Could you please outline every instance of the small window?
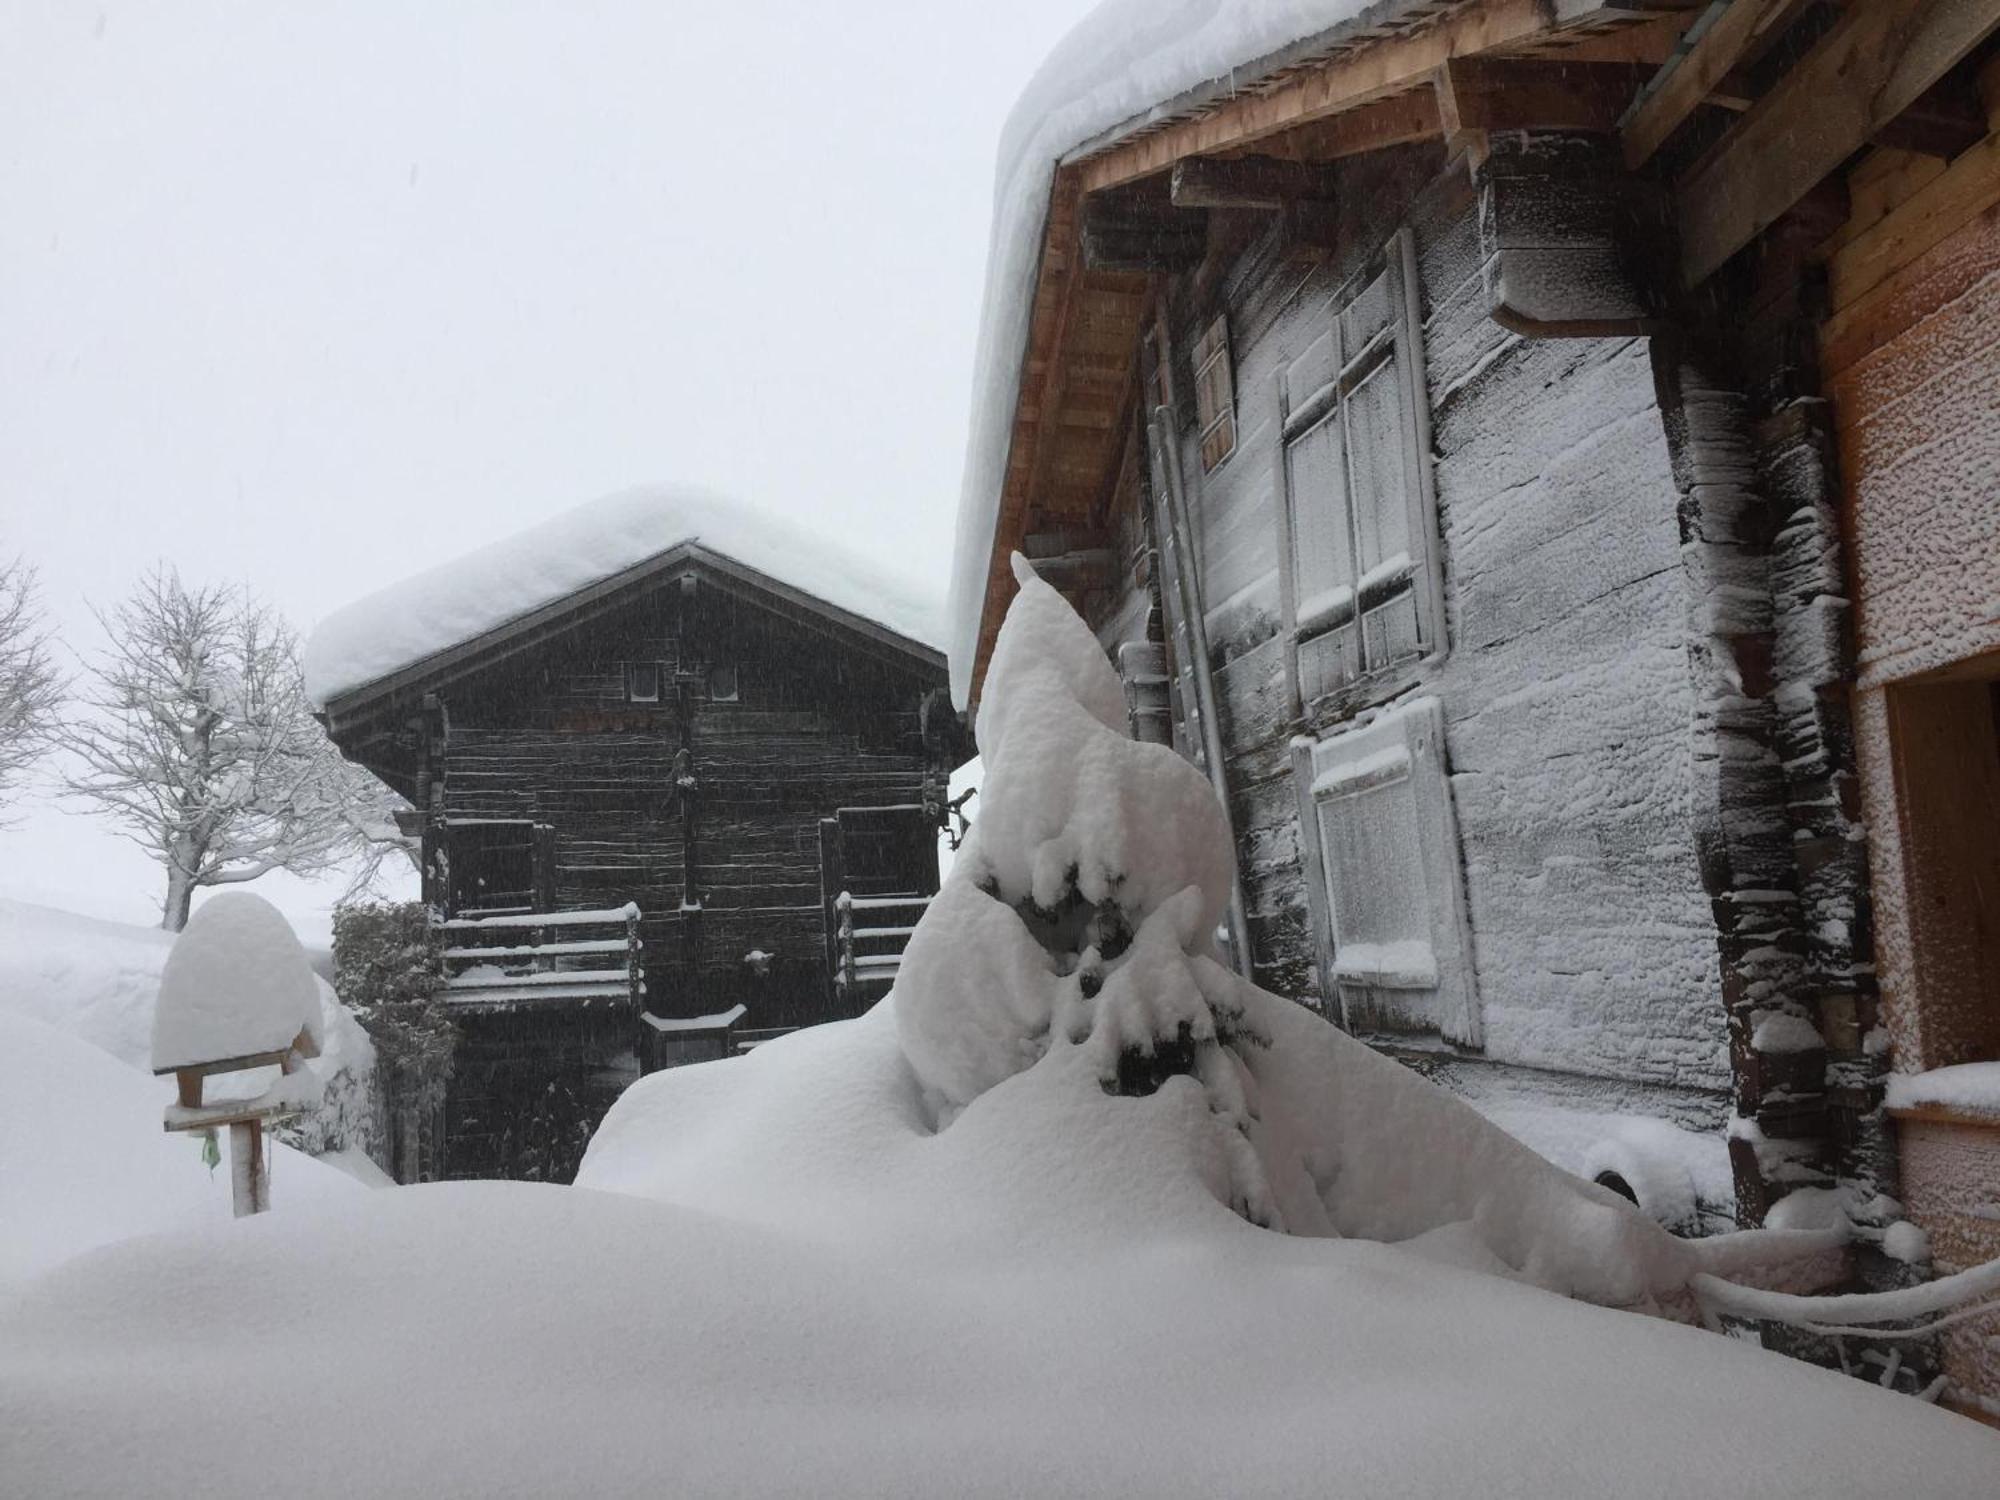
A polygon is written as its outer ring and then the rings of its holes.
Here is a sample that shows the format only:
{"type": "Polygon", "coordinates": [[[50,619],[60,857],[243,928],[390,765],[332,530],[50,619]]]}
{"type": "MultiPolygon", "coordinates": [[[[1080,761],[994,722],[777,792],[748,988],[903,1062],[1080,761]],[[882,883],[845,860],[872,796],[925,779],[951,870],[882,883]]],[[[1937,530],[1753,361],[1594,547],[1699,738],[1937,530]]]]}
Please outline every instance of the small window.
{"type": "Polygon", "coordinates": [[[708,675],[709,698],[713,703],[733,703],[739,700],[739,684],[737,668],[733,665],[718,665],[711,668],[708,675]]]}
{"type": "Polygon", "coordinates": [[[1236,434],[1233,374],[1226,319],[1218,316],[1198,339],[1194,351],[1195,389],[1201,460],[1204,473],[1215,470],[1235,450],[1236,434]]]}
{"type": "Polygon", "coordinates": [[[1410,295],[1415,273],[1413,246],[1404,234],[1391,244],[1384,258],[1337,302],[1322,331],[1279,376],[1286,545],[1282,561],[1290,576],[1291,641],[1302,705],[1439,650],[1442,645],[1441,609],[1434,580],[1435,512],[1422,433],[1428,422],[1421,342],[1410,295]]]}
{"type": "Polygon", "coordinates": [[[1300,747],[1301,813],[1307,835],[1329,998],[1337,998],[1345,1024],[1353,1032],[1436,1032],[1461,1043],[1478,1046],[1482,1035],[1464,906],[1456,826],[1443,759],[1442,716],[1436,699],[1423,698],[1400,707],[1371,723],[1300,747]]]}
{"type": "Polygon", "coordinates": [[[643,703],[655,703],[661,700],[661,671],[658,662],[632,662],[626,666],[626,688],[628,701],[643,703]]]}

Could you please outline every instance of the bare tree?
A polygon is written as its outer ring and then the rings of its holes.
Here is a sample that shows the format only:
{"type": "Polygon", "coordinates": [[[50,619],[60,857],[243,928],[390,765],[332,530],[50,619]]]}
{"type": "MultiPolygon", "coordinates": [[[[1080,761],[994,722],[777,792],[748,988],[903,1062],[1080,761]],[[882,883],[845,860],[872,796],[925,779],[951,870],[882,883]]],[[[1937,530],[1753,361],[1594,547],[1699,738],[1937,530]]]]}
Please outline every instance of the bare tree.
{"type": "Polygon", "coordinates": [[[281,618],[237,588],[185,586],[175,571],[162,567],[143,580],[128,599],[101,619],[112,644],[91,666],[85,713],[60,736],[78,763],[63,784],[163,865],[168,881],[161,926],[175,932],[185,925],[196,888],[249,881],[278,868],[309,876],[332,867],[354,848],[340,759],[311,713],[299,669],[296,639],[281,618]]]}
{"type": "Polygon", "coordinates": [[[4,808],[30,767],[50,745],[65,686],[52,654],[49,634],[39,602],[35,570],[19,558],[0,563],[0,810],[4,808]]]}
{"type": "Polygon", "coordinates": [[[343,760],[329,740],[328,750],[332,763],[328,779],[334,789],[345,832],[345,856],[352,861],[349,883],[340,899],[342,903],[380,898],[385,869],[406,867],[413,873],[421,868],[421,838],[404,833],[398,816],[411,808],[406,799],[362,767],[343,760]]]}

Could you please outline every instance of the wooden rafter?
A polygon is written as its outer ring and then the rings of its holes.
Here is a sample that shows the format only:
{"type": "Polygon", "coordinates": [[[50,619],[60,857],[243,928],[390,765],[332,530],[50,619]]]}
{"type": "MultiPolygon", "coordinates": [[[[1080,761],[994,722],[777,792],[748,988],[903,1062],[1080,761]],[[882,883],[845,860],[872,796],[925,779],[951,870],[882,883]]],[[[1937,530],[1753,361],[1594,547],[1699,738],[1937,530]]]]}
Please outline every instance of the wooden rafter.
{"type": "Polygon", "coordinates": [[[1439,69],[1435,82],[1444,132],[1453,135],[1469,130],[1549,129],[1606,132],[1612,130],[1649,71],[1642,65],[1623,63],[1574,63],[1559,58],[1453,58],[1439,69]]]}
{"type": "Polygon", "coordinates": [[[1571,3],[1556,7],[1547,0],[1491,0],[1444,15],[1421,31],[1367,42],[1294,74],[1266,92],[1241,94],[1221,107],[1112,146],[1079,163],[1085,192],[1126,183],[1165,170],[1182,157],[1244,149],[1279,133],[1339,115],[1348,134],[1332,134],[1330,155],[1357,153],[1435,134],[1435,124],[1419,132],[1416,123],[1431,105],[1399,98],[1415,91],[1428,97],[1434,72],[1453,58],[1498,50],[1555,33],[1561,25],[1618,7],[1571,3]],[[1361,108],[1380,103],[1378,111],[1361,108]]]}
{"type": "Polygon", "coordinates": [[[1806,57],[1790,70],[1676,186],[1678,214],[1682,229],[1682,275],[1689,286],[1701,283],[1926,92],[2000,25],[2000,0],[1873,0],[1851,6],[1806,57]]]}
{"type": "Polygon", "coordinates": [[[1703,102],[1720,89],[1730,75],[1757,54],[1762,45],[1793,20],[1810,0],[1733,0],[1705,30],[1627,121],[1622,132],[1622,148],[1627,168],[1635,170],[1648,161],[1703,102]]]}

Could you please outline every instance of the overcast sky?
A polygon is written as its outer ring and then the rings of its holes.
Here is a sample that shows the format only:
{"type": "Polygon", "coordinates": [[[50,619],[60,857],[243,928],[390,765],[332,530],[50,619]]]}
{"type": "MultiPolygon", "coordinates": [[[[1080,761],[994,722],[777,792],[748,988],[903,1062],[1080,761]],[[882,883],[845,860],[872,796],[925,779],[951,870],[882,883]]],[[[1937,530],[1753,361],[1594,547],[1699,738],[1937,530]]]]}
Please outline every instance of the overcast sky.
{"type": "MultiPolygon", "coordinates": [[[[594,495],[645,480],[691,479],[828,528],[943,592],[963,447],[998,131],[1013,98],[1088,0],[815,4],[523,3],[53,4],[0,0],[0,549],[34,561],[64,641],[87,653],[97,636],[89,605],[110,603],[159,558],[193,578],[247,583],[302,628],[360,593],[594,495]]],[[[132,920],[156,921],[160,876],[142,857],[84,818],[39,805],[0,840],[0,893],[132,920]]],[[[332,893],[274,879],[257,884],[311,930],[332,893]]]]}

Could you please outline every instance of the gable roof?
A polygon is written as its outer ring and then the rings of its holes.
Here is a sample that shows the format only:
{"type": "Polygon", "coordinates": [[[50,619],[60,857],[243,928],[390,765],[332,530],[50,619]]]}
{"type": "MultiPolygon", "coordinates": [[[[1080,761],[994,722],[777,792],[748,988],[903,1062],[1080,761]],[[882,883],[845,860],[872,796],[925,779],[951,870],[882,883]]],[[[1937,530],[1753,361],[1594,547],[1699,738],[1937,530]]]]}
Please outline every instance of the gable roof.
{"type": "Polygon", "coordinates": [[[411,681],[490,659],[510,641],[575,618],[590,605],[612,605],[674,566],[698,562],[712,577],[742,585],[920,660],[937,661],[937,602],[899,579],[886,577],[847,550],[791,524],[700,491],[649,486],[606,496],[377,591],[325,618],[307,640],[303,663],[309,697],[320,708],[381,696],[411,681]]]}

